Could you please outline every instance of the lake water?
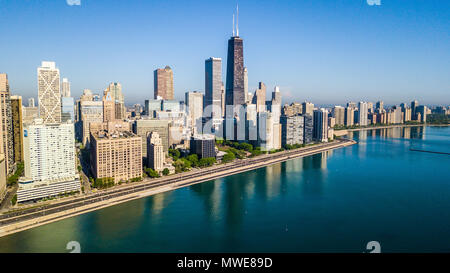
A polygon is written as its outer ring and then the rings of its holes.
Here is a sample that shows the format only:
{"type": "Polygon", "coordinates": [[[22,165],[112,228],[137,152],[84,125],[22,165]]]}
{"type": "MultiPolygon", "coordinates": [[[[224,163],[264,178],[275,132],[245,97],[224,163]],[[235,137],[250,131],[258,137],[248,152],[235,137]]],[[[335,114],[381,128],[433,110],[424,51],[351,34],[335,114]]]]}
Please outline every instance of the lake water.
{"type": "Polygon", "coordinates": [[[450,252],[450,155],[414,152],[410,148],[444,152],[450,152],[450,127],[416,127],[371,130],[352,133],[348,136],[358,141],[356,145],[304,158],[297,159],[248,172],[129,202],[0,238],[0,252],[68,252],[65,245],[70,241],[79,241],[82,252],[364,252],[368,241],[379,241],[382,252],[450,252]]]}

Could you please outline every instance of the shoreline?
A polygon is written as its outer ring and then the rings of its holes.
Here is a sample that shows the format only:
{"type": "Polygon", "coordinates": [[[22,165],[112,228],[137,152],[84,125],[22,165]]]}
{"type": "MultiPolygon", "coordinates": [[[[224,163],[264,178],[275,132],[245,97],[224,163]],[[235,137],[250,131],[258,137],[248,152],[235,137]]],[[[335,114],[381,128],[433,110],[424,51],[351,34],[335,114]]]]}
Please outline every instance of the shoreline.
{"type": "Polygon", "coordinates": [[[9,214],[1,215],[0,222],[0,237],[6,236],[15,233],[79,215],[134,200],[165,192],[174,190],[244,172],[249,171],[301,157],[309,156],[331,150],[346,147],[358,143],[354,140],[342,139],[329,143],[271,154],[253,158],[250,160],[242,160],[232,163],[215,166],[209,168],[183,173],[149,181],[139,182],[141,184],[132,184],[90,195],[79,196],[42,206],[41,208],[31,208],[28,210],[13,212],[9,214]]]}
{"type": "Polygon", "coordinates": [[[450,126],[450,124],[397,124],[393,125],[378,126],[370,127],[358,128],[348,129],[344,129],[334,130],[334,135],[339,136],[347,135],[349,132],[360,131],[370,130],[383,129],[396,128],[417,127],[425,127],[429,126],[434,127],[445,127],[450,126]]]}

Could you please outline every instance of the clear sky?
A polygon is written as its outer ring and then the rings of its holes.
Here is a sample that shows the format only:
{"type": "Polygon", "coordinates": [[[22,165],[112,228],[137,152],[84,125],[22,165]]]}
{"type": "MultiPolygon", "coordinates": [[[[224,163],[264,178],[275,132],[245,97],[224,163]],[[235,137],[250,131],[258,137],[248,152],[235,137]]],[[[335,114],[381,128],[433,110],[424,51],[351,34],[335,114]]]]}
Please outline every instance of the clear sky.
{"type": "MultiPolygon", "coordinates": [[[[244,57],[249,76],[249,89],[253,92],[259,81],[264,81],[271,91],[274,85],[280,85],[284,102],[309,100],[318,104],[342,104],[348,101],[375,101],[381,99],[388,104],[398,104],[416,99],[425,104],[450,104],[450,0],[381,0],[381,5],[368,5],[366,0],[258,0],[248,1],[240,0],[239,5],[239,19],[240,35],[244,40],[244,57]]],[[[133,0],[81,0],[81,5],[68,5],[65,0],[0,0],[0,72],[8,73],[12,94],[37,97],[37,68],[43,60],[55,61],[63,76],[70,79],[74,96],[78,97],[86,87],[100,94],[112,81],[121,82],[127,104],[140,103],[153,96],[153,70],[169,64],[174,70],[175,97],[183,100],[185,91],[204,90],[204,60],[211,56],[223,58],[223,71],[226,66],[226,45],[232,31],[232,17],[237,1],[231,0],[173,0],[169,1],[133,0]]]]}

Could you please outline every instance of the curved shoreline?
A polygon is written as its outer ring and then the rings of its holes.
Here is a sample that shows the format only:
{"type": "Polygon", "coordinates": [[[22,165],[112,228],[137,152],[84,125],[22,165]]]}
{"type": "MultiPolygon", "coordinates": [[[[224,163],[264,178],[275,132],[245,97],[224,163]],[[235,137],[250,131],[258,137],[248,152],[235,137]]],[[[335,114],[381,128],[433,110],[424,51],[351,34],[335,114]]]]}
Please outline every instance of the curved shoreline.
{"type": "Polygon", "coordinates": [[[250,159],[242,160],[228,164],[219,165],[197,171],[193,171],[181,174],[142,182],[134,184],[122,186],[109,190],[94,194],[74,197],[70,200],[66,199],[26,211],[15,212],[0,216],[0,237],[8,235],[68,218],[122,203],[132,200],[138,199],[160,193],[177,189],[252,170],[293,159],[312,155],[331,150],[356,144],[355,140],[342,139],[329,143],[296,149],[273,154],[265,155],[250,159]]]}
{"type": "Polygon", "coordinates": [[[360,131],[370,130],[383,129],[397,128],[418,127],[429,127],[427,126],[434,127],[445,127],[450,126],[450,124],[398,124],[394,125],[378,126],[370,127],[358,128],[348,129],[344,129],[334,130],[334,135],[339,136],[347,135],[349,132],[360,131]]]}

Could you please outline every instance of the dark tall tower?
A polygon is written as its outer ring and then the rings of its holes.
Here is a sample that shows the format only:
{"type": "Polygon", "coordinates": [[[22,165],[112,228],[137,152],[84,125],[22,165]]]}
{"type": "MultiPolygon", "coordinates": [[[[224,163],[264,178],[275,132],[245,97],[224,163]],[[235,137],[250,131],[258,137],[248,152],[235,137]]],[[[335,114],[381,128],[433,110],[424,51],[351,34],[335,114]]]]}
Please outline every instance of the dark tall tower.
{"type": "Polygon", "coordinates": [[[226,105],[233,105],[233,106],[245,104],[244,79],[244,71],[243,48],[243,40],[237,36],[229,38],[228,45],[227,67],[226,84],[226,105]]]}
{"type": "MultiPolygon", "coordinates": [[[[228,41],[227,69],[226,82],[226,108],[230,106],[245,105],[245,99],[244,68],[243,47],[243,39],[239,37],[238,18],[238,10],[237,13],[236,36],[234,29],[234,19],[233,22],[233,35],[228,41]]],[[[230,117],[234,116],[234,112],[232,113],[226,113],[226,117],[230,117]]]]}

